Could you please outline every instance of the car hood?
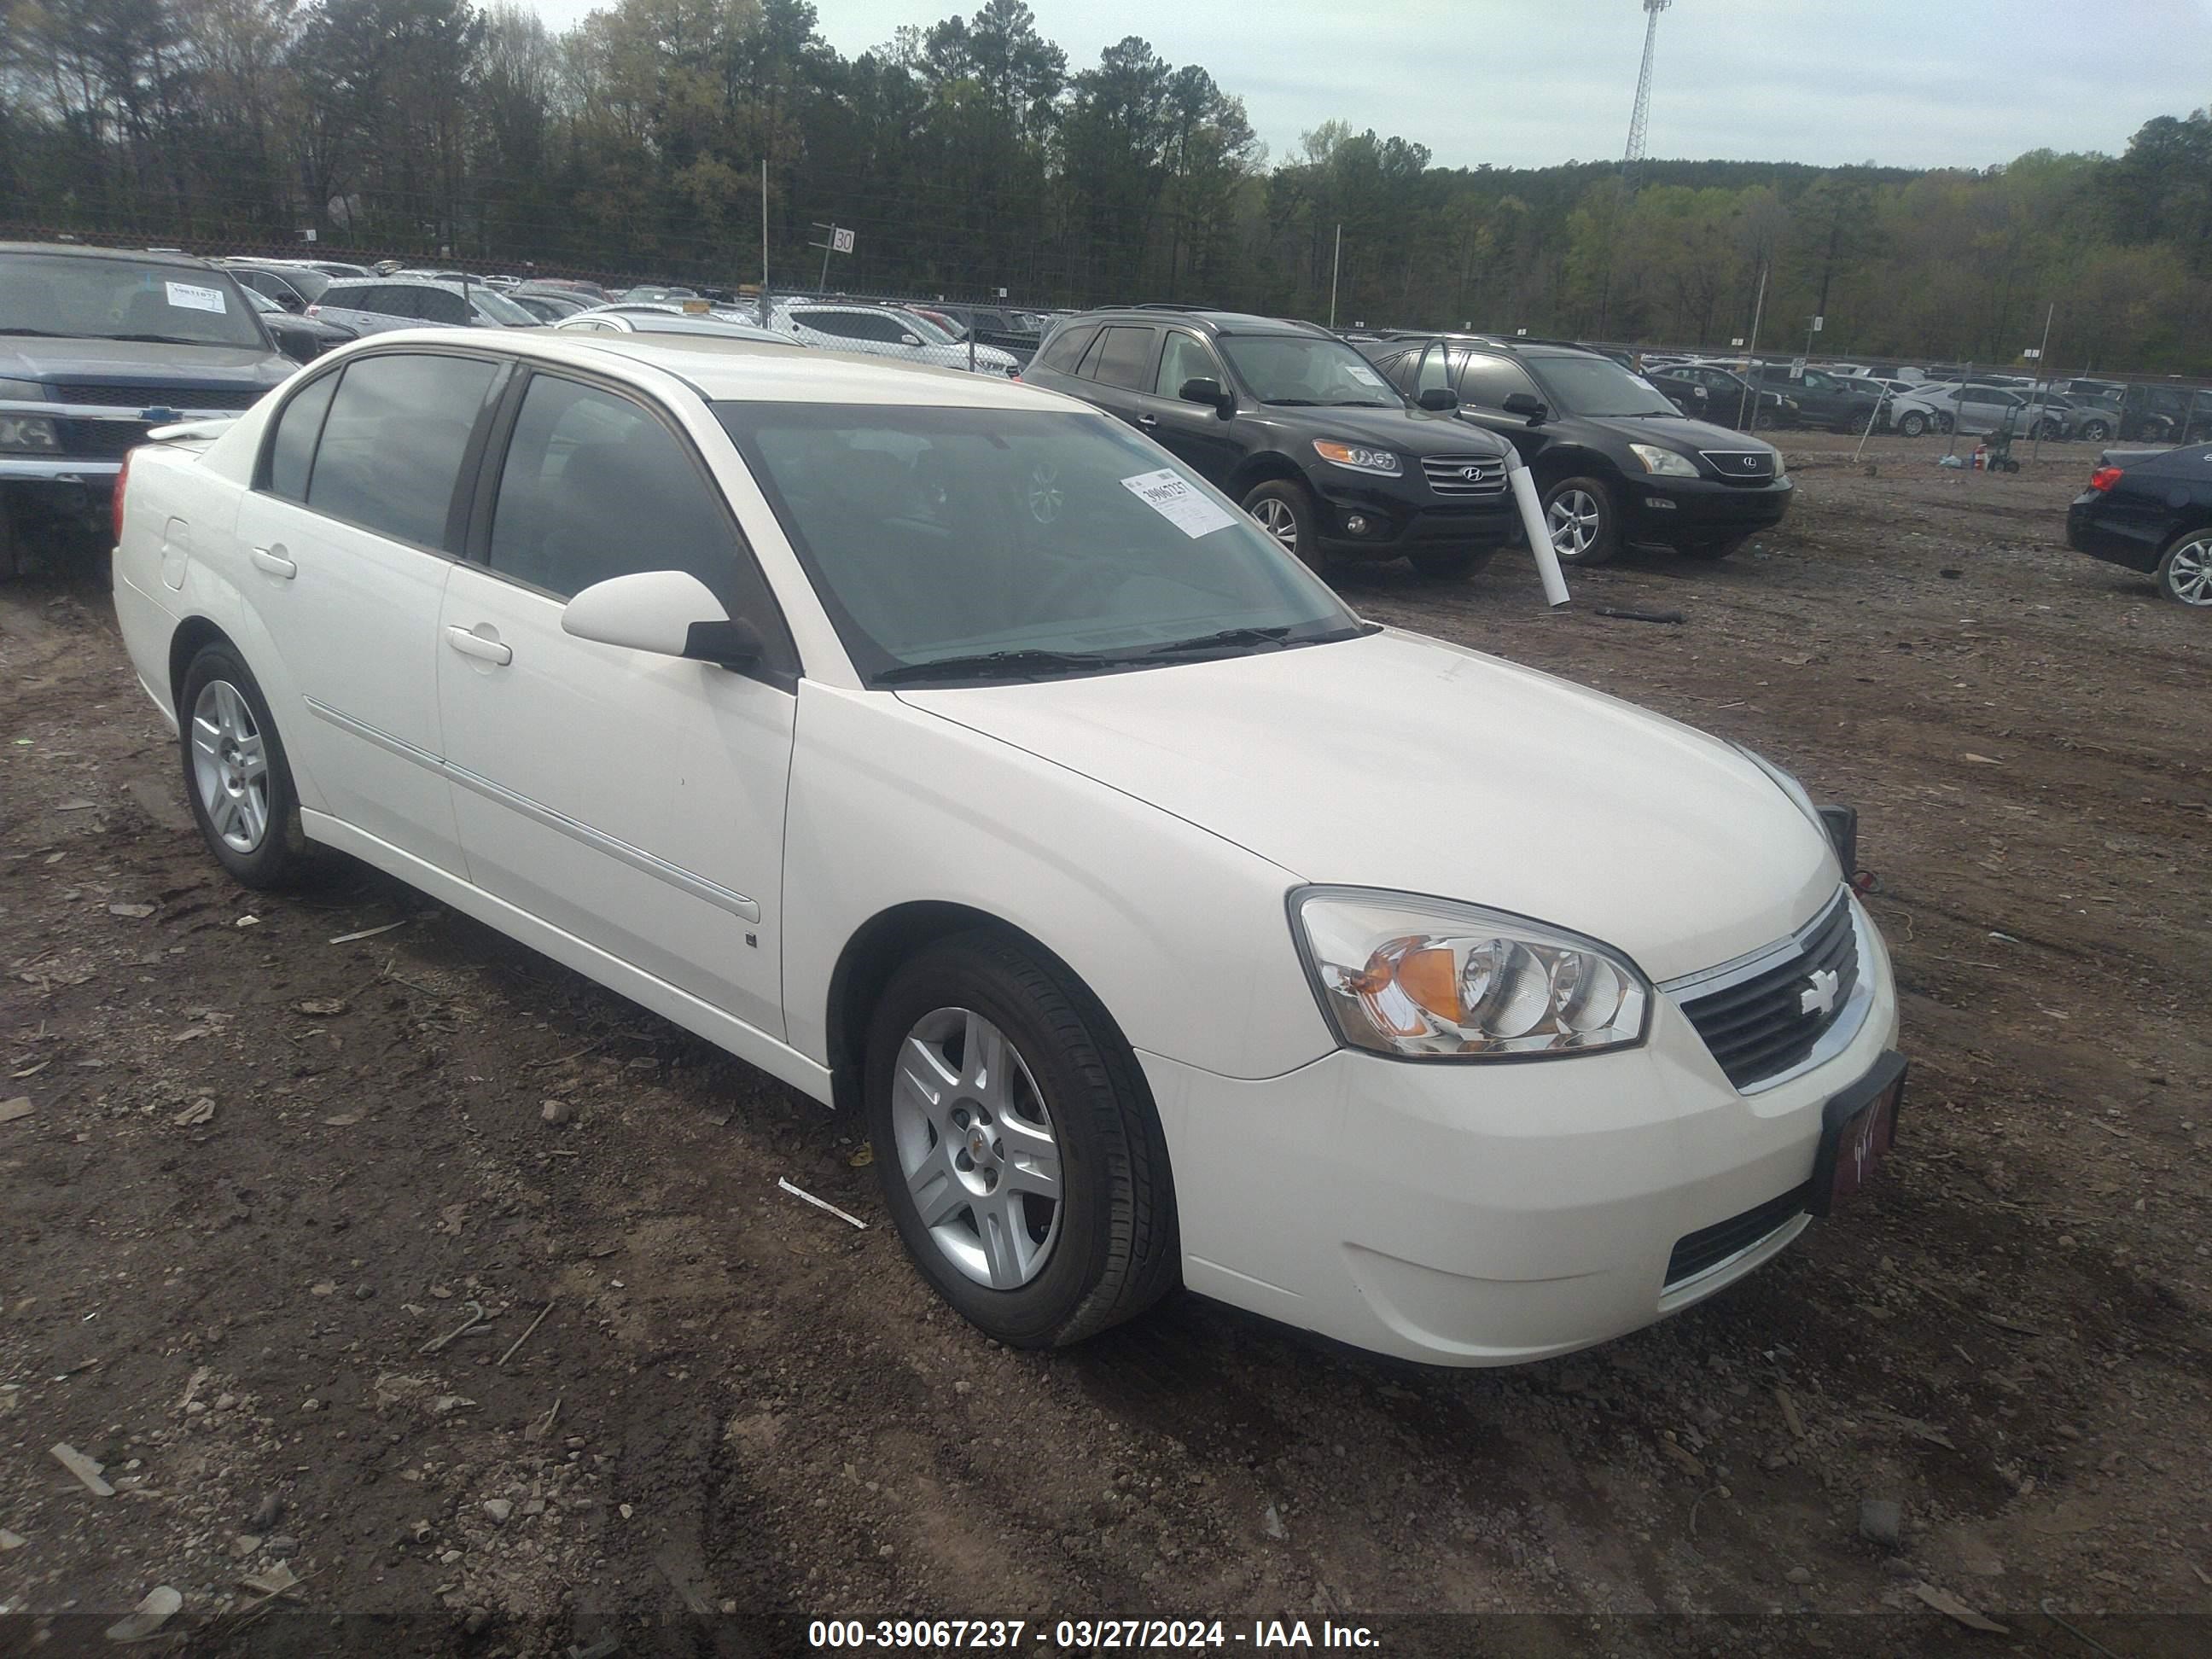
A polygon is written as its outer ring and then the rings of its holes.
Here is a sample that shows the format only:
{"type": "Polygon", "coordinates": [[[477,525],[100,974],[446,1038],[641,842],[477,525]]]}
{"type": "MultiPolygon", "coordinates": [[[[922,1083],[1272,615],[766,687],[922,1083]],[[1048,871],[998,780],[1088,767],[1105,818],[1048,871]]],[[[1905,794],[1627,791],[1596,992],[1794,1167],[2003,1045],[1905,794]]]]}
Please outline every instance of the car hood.
{"type": "Polygon", "coordinates": [[[1662,445],[1692,454],[1715,448],[1740,453],[1748,450],[1770,450],[1772,447],[1746,434],[1714,423],[1679,416],[1641,417],[1583,417],[1628,441],[1662,445]]]}
{"type": "Polygon", "coordinates": [[[288,377],[296,365],[258,347],[175,345],[84,338],[58,339],[0,337],[0,375],[56,382],[171,385],[196,382],[217,386],[270,387],[288,377]]]}
{"type": "Polygon", "coordinates": [[[1491,453],[1503,457],[1510,447],[1495,434],[1458,420],[1454,414],[1396,408],[1310,408],[1260,404],[1255,412],[1279,424],[1291,425],[1317,439],[1340,439],[1417,456],[1491,453]]]}
{"type": "Polygon", "coordinates": [[[1761,770],[1724,742],[1601,694],[1468,649],[1391,629],[1358,640],[1152,670],[1033,684],[899,692],[907,704],[1006,742],[1164,810],[1273,862],[1298,881],[1379,887],[1474,902],[1582,932],[1624,949],[1656,981],[1706,969],[1771,944],[1812,917],[1836,890],[1841,874],[1826,840],[1761,770]]]}

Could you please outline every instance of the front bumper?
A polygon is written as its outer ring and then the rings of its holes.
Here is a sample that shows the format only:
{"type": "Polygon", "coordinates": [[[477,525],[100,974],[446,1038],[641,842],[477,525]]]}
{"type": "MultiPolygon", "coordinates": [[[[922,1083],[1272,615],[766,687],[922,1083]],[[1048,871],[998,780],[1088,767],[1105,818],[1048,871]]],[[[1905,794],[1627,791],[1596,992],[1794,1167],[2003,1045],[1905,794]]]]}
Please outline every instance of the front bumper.
{"type": "Polygon", "coordinates": [[[1334,555],[1382,559],[1396,557],[1415,548],[1462,546],[1482,548],[1506,545],[1519,532],[1518,514],[1510,492],[1468,500],[1441,500],[1426,495],[1421,483],[1367,485],[1345,477],[1316,480],[1322,522],[1320,538],[1325,549],[1334,555]],[[1364,528],[1354,532],[1353,521],[1362,521],[1364,528]]]}
{"type": "Polygon", "coordinates": [[[2110,497],[2094,489],[2078,495],[2069,506],[2066,536],[2070,547],[2089,556],[2146,574],[2157,570],[2167,528],[2163,520],[2131,523],[2112,515],[2110,497]]]}
{"type": "Polygon", "coordinates": [[[1825,1063],[1750,1097],[1731,1087],[1680,1010],[1661,994],[1645,1045],[1615,1054],[1521,1063],[1417,1064],[1342,1049],[1274,1079],[1233,1080],[1150,1054],[1139,1054],[1170,1139],[1188,1285],[1200,1292],[1359,1346],[1414,1360],[1462,1366],[1516,1364],[1578,1349],[1633,1330],[1713,1294],[1781,1251],[1808,1223],[1786,1212],[1723,1259],[1669,1285],[1669,1261],[1680,1241],[1782,1199],[1810,1178],[1826,1102],[1872,1070],[1896,1037],[1896,998],[1887,951],[1860,913],[1869,1006],[1855,1035],[1825,1063]]]}
{"type": "Polygon", "coordinates": [[[1717,542],[1770,528],[1785,518],[1795,495],[1795,485],[1786,476],[1765,484],[1737,484],[1702,477],[1694,478],[1657,475],[1626,476],[1621,489],[1625,540],[1676,545],[1717,542]]]}

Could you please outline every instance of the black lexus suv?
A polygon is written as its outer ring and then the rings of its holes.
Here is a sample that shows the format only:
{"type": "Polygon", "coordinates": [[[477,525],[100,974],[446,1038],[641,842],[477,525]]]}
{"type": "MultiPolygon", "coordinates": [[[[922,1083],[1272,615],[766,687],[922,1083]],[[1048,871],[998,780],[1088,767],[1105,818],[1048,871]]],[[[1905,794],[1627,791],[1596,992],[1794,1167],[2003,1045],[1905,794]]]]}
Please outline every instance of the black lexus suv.
{"type": "Polygon", "coordinates": [[[1656,545],[1703,557],[1722,557],[1784,517],[1795,492],[1777,449],[1754,437],[1683,416],[1647,381],[1599,353],[1570,344],[1475,336],[1408,333],[1365,341],[1362,348],[1396,387],[1425,402],[1439,392],[1456,394],[1458,421],[1511,441],[1533,471],[1560,561],[1586,566],[1607,561],[1624,545],[1656,545]]]}
{"type": "Polygon", "coordinates": [[[1059,322],[1022,374],[1025,381],[1077,397],[1136,426],[1242,505],[1288,550],[1316,570],[1334,558],[1384,560],[1403,556],[1425,574],[1451,575],[1474,572],[1518,531],[1506,475],[1511,450],[1503,440],[1452,419],[1448,395],[1418,408],[1346,342],[1314,325],[1217,311],[1150,305],[1094,311],[1059,322]]]}

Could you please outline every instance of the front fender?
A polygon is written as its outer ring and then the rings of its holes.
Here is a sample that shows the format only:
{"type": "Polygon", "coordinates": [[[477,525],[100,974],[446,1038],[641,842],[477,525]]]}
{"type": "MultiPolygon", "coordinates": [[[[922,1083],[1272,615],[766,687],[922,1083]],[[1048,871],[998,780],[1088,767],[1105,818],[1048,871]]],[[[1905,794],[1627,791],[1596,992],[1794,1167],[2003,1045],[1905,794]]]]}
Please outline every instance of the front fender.
{"type": "Polygon", "coordinates": [[[1297,958],[1284,903],[1291,873],[1196,826],[1043,757],[878,692],[845,690],[802,681],[786,836],[784,999],[788,1042],[826,1065],[832,975],[848,940],[882,912],[921,900],[959,905],[1002,919],[1054,952],[1098,998],[1131,1045],[1228,1076],[1278,1076],[1335,1047],[1297,958]]]}

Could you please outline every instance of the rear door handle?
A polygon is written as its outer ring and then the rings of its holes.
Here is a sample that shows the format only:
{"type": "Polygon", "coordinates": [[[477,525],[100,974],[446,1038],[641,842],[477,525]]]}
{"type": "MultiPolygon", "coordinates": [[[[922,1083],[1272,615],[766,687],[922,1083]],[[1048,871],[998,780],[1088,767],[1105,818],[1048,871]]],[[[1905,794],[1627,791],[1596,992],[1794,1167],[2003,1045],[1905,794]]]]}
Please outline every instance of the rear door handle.
{"type": "Polygon", "coordinates": [[[498,665],[505,665],[512,662],[513,653],[509,646],[496,640],[484,638],[469,629],[456,626],[448,626],[446,631],[449,646],[463,654],[498,665]]]}
{"type": "Polygon", "coordinates": [[[273,548],[255,547],[251,550],[252,561],[258,568],[288,581],[297,575],[296,562],[286,555],[280,545],[273,548]]]}

